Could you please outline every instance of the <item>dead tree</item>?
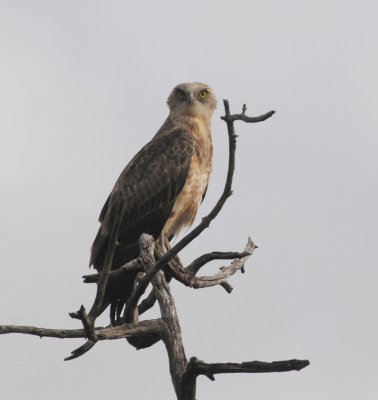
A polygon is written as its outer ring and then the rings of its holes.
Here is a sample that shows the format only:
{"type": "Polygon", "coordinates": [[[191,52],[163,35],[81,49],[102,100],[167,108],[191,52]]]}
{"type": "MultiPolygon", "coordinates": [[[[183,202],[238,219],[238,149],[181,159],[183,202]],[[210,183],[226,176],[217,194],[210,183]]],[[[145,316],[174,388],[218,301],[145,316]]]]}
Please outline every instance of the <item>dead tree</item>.
{"type": "Polygon", "coordinates": [[[99,341],[103,340],[127,338],[132,345],[138,349],[149,347],[161,340],[164,342],[168,355],[170,372],[175,392],[178,400],[194,400],[196,395],[196,380],[199,375],[203,375],[214,381],[214,374],[231,373],[261,373],[300,370],[310,364],[307,360],[291,360],[271,362],[252,361],[239,363],[216,363],[210,364],[193,357],[188,361],[183,346],[179,321],[169,283],[170,279],[175,279],[187,286],[194,288],[205,288],[219,284],[229,293],[233,290],[227,279],[238,271],[244,272],[245,263],[257,247],[249,238],[244,252],[214,252],[202,255],[185,267],[181,264],[178,253],[205,230],[221,210],[228,197],[232,195],[232,183],[235,164],[236,135],[233,122],[240,120],[249,123],[264,121],[273,115],[274,110],[257,117],[247,117],[245,104],[241,114],[231,114],[228,101],[224,99],[225,116],[221,117],[226,123],[229,141],[229,157],[227,177],[222,195],[210,213],[197,226],[166,253],[162,253],[152,237],[144,234],[140,237],[140,254],[138,258],[129,262],[116,271],[110,271],[122,212],[122,204],[118,209],[118,223],[113,226],[111,234],[111,244],[107,252],[103,270],[98,274],[84,276],[84,282],[97,284],[97,293],[93,304],[88,314],[83,306],[76,312],[70,313],[71,317],[81,320],[84,329],[68,330],[47,329],[30,326],[20,326],[4,325],[0,326],[0,334],[19,333],[43,337],[66,338],[85,338],[85,343],[74,351],[64,360],[71,360],[83,355],[99,341]],[[116,279],[129,270],[139,271],[140,275],[135,284],[134,289],[125,309],[121,325],[96,328],[95,323],[104,295],[105,288],[109,279],[116,279]],[[211,260],[233,260],[230,265],[211,276],[197,276],[202,267],[211,260]],[[161,317],[157,319],[139,320],[140,316],[157,302],[159,306],[161,317]],[[140,299],[151,284],[152,288],[145,300],[140,299]]]}

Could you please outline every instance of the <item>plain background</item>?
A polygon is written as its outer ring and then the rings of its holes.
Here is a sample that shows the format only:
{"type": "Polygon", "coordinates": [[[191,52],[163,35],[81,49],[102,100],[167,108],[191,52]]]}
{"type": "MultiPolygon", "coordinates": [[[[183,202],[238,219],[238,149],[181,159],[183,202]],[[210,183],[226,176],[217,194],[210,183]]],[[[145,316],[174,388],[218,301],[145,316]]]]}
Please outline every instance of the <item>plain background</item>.
{"type": "MultiPolygon", "coordinates": [[[[243,103],[247,103],[249,115],[258,115],[273,109],[278,113],[264,123],[250,125],[237,123],[238,143],[234,193],[212,226],[181,254],[185,263],[211,250],[242,250],[249,235],[259,246],[242,275],[238,274],[229,281],[235,289],[230,296],[220,287],[196,291],[173,283],[187,356],[196,356],[209,362],[258,360],[267,361],[295,358],[309,359],[312,365],[299,373],[217,376],[215,382],[199,378],[197,399],[372,400],[378,398],[377,250],[378,222],[377,96],[378,92],[377,2],[372,0],[200,1],[12,1],[0,0],[0,234],[1,238],[0,323],[62,328],[79,328],[79,322],[70,319],[67,313],[92,304],[95,287],[83,284],[80,277],[88,272],[89,249],[98,227],[97,216],[119,173],[134,154],[152,137],[167,115],[166,97],[177,82],[204,81],[212,86],[220,102],[213,120],[214,172],[199,218],[209,211],[223,189],[227,160],[227,139],[221,99],[228,98],[233,112],[240,112],[243,103]]],[[[67,363],[62,360],[84,341],[47,339],[16,335],[0,336],[1,397],[5,399],[97,399],[108,397],[135,399],[174,399],[164,345],[137,352],[124,341],[100,343],[82,358],[67,363]]],[[[204,273],[215,272],[222,263],[213,263],[204,273]]],[[[99,323],[106,324],[109,316],[104,315],[99,323]]]]}

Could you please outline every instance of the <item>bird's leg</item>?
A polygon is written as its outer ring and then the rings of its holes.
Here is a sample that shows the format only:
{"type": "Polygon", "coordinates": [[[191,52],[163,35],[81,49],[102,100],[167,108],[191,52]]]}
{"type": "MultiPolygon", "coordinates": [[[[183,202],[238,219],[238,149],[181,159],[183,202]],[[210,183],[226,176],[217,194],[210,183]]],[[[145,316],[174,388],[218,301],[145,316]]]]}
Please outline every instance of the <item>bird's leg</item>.
{"type": "Polygon", "coordinates": [[[115,325],[120,325],[121,321],[121,317],[122,311],[124,307],[125,303],[119,299],[117,299],[117,301],[111,304],[111,318],[113,314],[114,322],[114,324],[112,320],[112,325],[117,326],[115,325]],[[112,314],[112,309],[113,305],[115,309],[112,314]],[[115,314],[115,318],[114,316],[115,314]]]}
{"type": "MultiPolygon", "coordinates": [[[[134,281],[133,291],[136,287],[138,285],[140,280],[144,275],[144,273],[142,272],[138,272],[134,281]]],[[[132,320],[131,322],[134,323],[139,321],[139,316],[138,307],[135,307],[135,308],[132,320]]],[[[130,322],[128,321],[125,322],[130,322]]]]}
{"type": "Polygon", "coordinates": [[[118,312],[119,300],[117,299],[116,301],[112,301],[110,305],[110,321],[112,326],[116,326],[117,325],[118,317],[118,312]]]}

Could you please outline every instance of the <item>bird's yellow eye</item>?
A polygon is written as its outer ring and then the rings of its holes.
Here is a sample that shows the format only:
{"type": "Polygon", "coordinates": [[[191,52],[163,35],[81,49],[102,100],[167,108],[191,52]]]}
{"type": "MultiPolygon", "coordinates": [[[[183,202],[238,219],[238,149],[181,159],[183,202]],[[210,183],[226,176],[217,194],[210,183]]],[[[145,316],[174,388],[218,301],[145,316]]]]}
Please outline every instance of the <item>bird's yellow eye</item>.
{"type": "Polygon", "coordinates": [[[202,99],[206,98],[208,93],[206,90],[204,90],[199,93],[199,97],[202,99]]]}

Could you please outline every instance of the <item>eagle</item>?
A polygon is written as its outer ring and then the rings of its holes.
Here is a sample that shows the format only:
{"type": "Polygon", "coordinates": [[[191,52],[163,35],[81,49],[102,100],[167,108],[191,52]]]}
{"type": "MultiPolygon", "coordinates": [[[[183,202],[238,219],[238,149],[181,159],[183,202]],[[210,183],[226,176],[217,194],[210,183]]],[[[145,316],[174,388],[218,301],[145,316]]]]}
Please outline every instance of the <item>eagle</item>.
{"type": "MultiPolygon", "coordinates": [[[[151,234],[163,250],[170,248],[170,242],[183,229],[188,227],[193,223],[199,207],[205,196],[212,167],[211,118],[218,102],[212,90],[207,84],[196,82],[178,84],[172,89],[167,101],[170,112],[164,123],[152,139],[134,156],[121,173],[103,207],[99,217],[100,227],[91,248],[90,264],[99,272],[103,269],[105,258],[110,242],[110,234],[116,218],[116,208],[122,199],[123,214],[118,233],[111,269],[117,269],[139,255],[138,239],[142,233],[151,234]]],[[[133,289],[136,273],[132,271],[125,276],[108,281],[100,314],[110,305],[110,319],[114,326],[120,319],[121,313],[133,289]]]]}

